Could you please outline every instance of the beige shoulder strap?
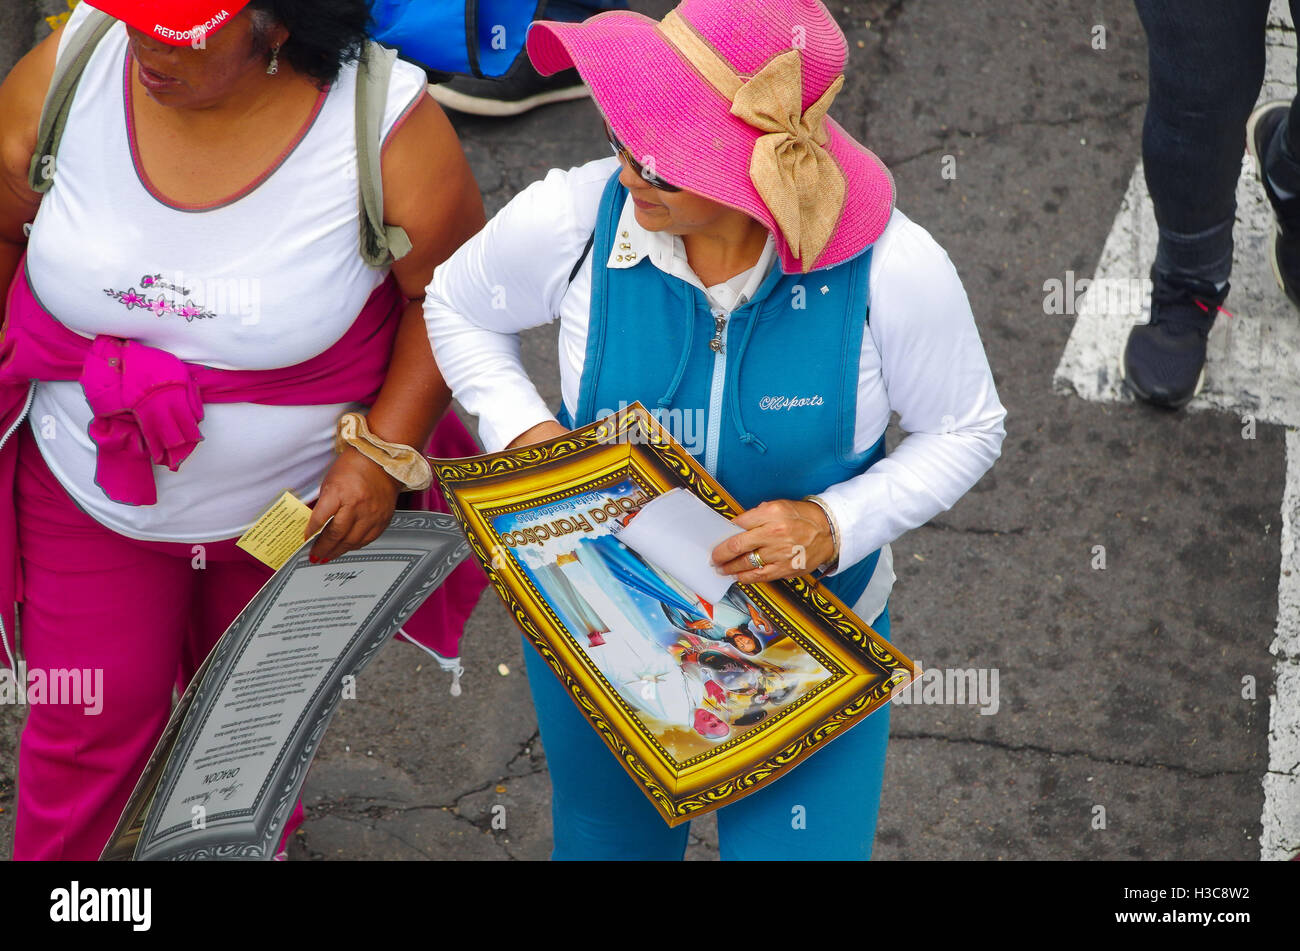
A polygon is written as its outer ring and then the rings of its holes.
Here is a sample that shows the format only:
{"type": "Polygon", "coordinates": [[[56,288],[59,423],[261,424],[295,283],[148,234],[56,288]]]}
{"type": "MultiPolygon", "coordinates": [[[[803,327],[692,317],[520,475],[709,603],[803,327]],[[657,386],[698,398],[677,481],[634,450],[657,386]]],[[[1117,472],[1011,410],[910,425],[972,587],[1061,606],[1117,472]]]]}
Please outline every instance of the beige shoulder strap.
{"type": "Polygon", "coordinates": [[[87,17],[70,39],[56,66],[40,117],[37,142],[29,168],[28,186],[42,195],[52,187],[57,165],[56,156],[76,90],[86,65],[100,41],[116,21],[98,9],[92,9],[87,17]]]}
{"type": "Polygon", "coordinates": [[[384,225],[380,134],[396,52],[370,40],[363,48],[358,67],[356,106],[356,122],[360,217],[360,243],[362,259],[371,267],[382,268],[405,256],[413,247],[404,228],[384,225]]]}
{"type": "MultiPolygon", "coordinates": [[[[356,117],[360,220],[360,253],[368,265],[379,269],[408,254],[412,246],[408,236],[400,227],[386,226],[383,221],[383,195],[380,130],[396,53],[372,41],[363,48],[357,80],[356,117]]],[[[75,93],[86,65],[99,43],[116,21],[99,10],[92,10],[69,41],[56,67],[40,118],[37,143],[29,168],[29,187],[39,193],[49,192],[57,167],[57,154],[75,93]]]]}

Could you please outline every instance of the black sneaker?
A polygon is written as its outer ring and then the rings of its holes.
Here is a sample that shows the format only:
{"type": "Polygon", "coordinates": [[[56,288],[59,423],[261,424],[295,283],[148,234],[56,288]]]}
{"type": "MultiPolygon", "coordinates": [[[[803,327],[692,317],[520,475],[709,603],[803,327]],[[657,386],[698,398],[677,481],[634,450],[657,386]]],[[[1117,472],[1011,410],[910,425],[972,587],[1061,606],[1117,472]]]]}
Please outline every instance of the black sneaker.
{"type": "Polygon", "coordinates": [[[429,85],[429,93],[443,106],[460,112],[483,116],[502,117],[518,115],[545,104],[584,98],[591,93],[575,69],[571,68],[547,77],[541,76],[532,66],[527,56],[522,53],[506,74],[497,79],[456,75],[443,82],[429,85]]]}
{"type": "Polygon", "coordinates": [[[1293,305],[1300,308],[1300,193],[1288,191],[1277,181],[1277,172],[1285,163],[1294,166],[1284,155],[1285,128],[1291,105],[1285,102],[1270,102],[1257,107],[1247,122],[1247,148],[1255,162],[1257,174],[1275,213],[1275,227],[1270,249],[1270,260],[1276,281],[1293,305]]]}
{"type": "Polygon", "coordinates": [[[1152,269],[1153,288],[1150,323],[1133,327],[1128,339],[1124,356],[1124,372],[1126,385],[1138,398],[1158,406],[1173,409],[1183,406],[1199,392],[1203,379],[1207,336],[1229,289],[1226,284],[1220,292],[1212,283],[1201,281],[1173,281],[1152,269]]]}

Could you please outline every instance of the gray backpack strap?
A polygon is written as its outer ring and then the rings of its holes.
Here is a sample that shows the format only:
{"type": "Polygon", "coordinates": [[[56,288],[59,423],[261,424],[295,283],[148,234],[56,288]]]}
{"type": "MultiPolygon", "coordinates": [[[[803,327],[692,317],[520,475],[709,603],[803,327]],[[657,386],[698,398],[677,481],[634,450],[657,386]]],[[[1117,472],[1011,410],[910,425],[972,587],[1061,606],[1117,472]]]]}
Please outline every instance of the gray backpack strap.
{"type": "Polygon", "coordinates": [[[397,56],[395,51],[370,40],[363,48],[358,67],[356,105],[356,122],[360,220],[360,246],[362,259],[371,267],[382,268],[405,256],[413,246],[404,228],[384,225],[380,130],[387,104],[388,90],[392,72],[397,56]]]}
{"type": "Polygon", "coordinates": [[[102,38],[117,21],[99,10],[93,8],[66,46],[56,66],[40,117],[37,142],[29,168],[28,184],[33,191],[44,194],[51,189],[56,168],[56,157],[67,119],[82,73],[102,38]]]}

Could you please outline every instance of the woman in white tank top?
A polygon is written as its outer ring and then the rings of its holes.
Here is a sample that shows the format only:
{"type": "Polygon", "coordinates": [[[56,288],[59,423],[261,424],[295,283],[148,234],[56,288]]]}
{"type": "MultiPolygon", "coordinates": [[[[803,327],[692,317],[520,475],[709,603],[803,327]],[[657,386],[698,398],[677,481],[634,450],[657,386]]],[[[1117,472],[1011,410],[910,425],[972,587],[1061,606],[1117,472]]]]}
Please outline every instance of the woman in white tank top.
{"type": "MultiPolygon", "coordinates": [[[[290,368],[331,350],[390,278],[406,297],[386,377],[367,419],[379,438],[422,448],[450,400],[424,334],[421,301],[433,268],[484,223],[482,202],[458,141],[415,66],[396,64],[382,120],[384,222],[405,229],[414,248],[387,270],[368,267],[359,254],[355,117],[356,63],[370,9],[364,0],[320,0],[309,8],[276,0],[185,0],[147,4],[91,0],[17,65],[0,88],[0,288],[19,280],[50,316],[81,337],[135,340],[191,364],[236,371],[290,368]],[[58,57],[92,5],[120,19],[94,49],[81,79],[58,153],[53,186],[42,198],[27,186],[41,110],[58,57]]],[[[15,857],[96,859],[167,717],[173,683],[186,678],[266,576],[231,544],[284,488],[315,504],[311,532],[333,516],[311,553],[324,560],[372,542],[388,523],[401,486],[353,448],[334,455],[335,421],[358,401],[280,405],[227,402],[203,406],[200,442],[175,471],[154,464],[155,502],[125,505],[97,481],[97,443],[90,435],[93,414],[81,381],[39,380],[25,422],[0,406],[0,450],[17,456],[16,503],[22,598],[19,622],[27,668],[77,668],[102,674],[101,711],[34,704],[21,740],[15,857]]],[[[0,661],[12,664],[12,631],[0,661]]]]}

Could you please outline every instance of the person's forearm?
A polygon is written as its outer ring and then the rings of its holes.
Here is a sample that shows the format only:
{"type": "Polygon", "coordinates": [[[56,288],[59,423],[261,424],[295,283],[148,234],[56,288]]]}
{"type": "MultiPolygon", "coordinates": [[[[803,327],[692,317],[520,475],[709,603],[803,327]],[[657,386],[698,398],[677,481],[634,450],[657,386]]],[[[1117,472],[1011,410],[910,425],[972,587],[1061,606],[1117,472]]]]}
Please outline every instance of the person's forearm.
{"type": "Polygon", "coordinates": [[[450,404],[451,396],[433,356],[426,333],[421,300],[408,302],[403,312],[387,376],[379,395],[367,418],[371,431],[381,438],[390,442],[406,444],[423,451],[435,426],[450,404]]]}

